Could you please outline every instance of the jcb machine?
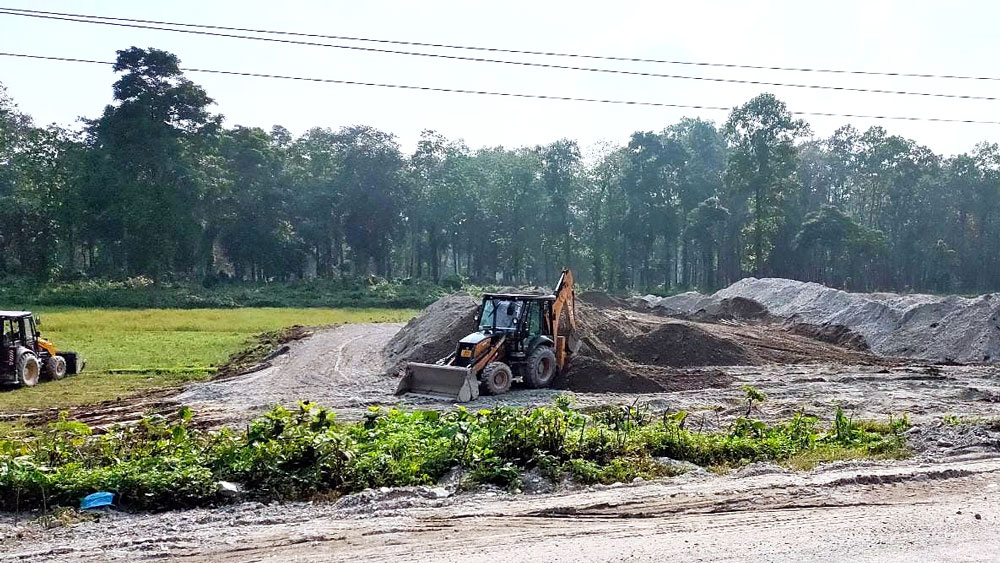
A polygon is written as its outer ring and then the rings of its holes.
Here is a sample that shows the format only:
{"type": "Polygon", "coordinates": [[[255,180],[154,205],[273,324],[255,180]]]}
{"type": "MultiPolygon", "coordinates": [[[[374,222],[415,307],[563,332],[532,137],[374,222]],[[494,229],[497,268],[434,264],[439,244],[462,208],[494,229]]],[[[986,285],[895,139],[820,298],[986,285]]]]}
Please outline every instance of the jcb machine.
{"type": "Polygon", "coordinates": [[[61,379],[68,374],[75,374],[82,370],[84,362],[75,352],[57,351],[54,345],[40,336],[35,318],[28,311],[0,311],[0,329],[2,329],[2,343],[0,343],[0,384],[24,385],[30,387],[36,385],[42,377],[53,380],[61,379]]]}
{"type": "Polygon", "coordinates": [[[575,302],[572,272],[565,268],[552,295],[485,294],[476,317],[477,330],[459,341],[455,352],[433,364],[410,362],[397,389],[397,395],[409,392],[463,402],[474,400],[482,393],[494,395],[507,392],[515,378],[520,378],[527,387],[546,388],[558,372],[566,367],[570,358],[580,347],[576,337],[575,302]]]}

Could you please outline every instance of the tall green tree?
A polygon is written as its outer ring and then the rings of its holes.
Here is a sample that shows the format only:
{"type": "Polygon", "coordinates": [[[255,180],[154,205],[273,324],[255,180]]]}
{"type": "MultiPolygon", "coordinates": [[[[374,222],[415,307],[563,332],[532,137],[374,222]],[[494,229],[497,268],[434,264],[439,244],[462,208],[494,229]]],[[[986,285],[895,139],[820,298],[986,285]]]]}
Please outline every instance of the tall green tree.
{"type": "Polygon", "coordinates": [[[373,273],[385,276],[392,275],[391,253],[394,237],[399,234],[402,203],[406,197],[404,180],[402,176],[404,162],[394,135],[366,126],[354,126],[341,129],[334,138],[339,165],[334,179],[343,193],[345,241],[351,250],[355,274],[373,273]]]}
{"type": "Polygon", "coordinates": [[[115,103],[106,107],[102,117],[87,124],[89,141],[93,148],[90,164],[91,172],[84,199],[96,224],[89,234],[100,242],[101,261],[105,266],[132,274],[142,273],[158,277],[173,272],[189,272],[196,266],[201,227],[190,212],[201,204],[201,187],[191,180],[198,176],[190,172],[195,160],[190,150],[196,138],[213,129],[219,121],[206,110],[212,101],[202,88],[183,77],[177,57],[165,51],[133,47],[119,52],[113,70],[121,76],[113,86],[115,103]]]}
{"type": "Polygon", "coordinates": [[[741,233],[747,241],[743,248],[742,259],[747,269],[759,276],[768,272],[777,236],[783,220],[782,211],[787,198],[794,189],[797,160],[795,141],[810,132],[804,121],[794,119],[784,103],[771,94],[761,94],[745,104],[734,109],[723,128],[730,150],[725,177],[731,201],[745,200],[747,204],[738,207],[743,217],[738,218],[742,223],[741,233]]]}

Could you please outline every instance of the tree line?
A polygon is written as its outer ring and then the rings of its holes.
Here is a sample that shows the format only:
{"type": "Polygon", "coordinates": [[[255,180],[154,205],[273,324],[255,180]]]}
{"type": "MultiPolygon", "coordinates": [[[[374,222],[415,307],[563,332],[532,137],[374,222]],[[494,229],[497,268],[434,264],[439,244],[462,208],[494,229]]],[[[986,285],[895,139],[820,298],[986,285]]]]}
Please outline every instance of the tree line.
{"type": "Polygon", "coordinates": [[[425,130],[413,154],[404,154],[393,134],[370,127],[314,128],[297,137],[284,128],[224,127],[206,91],[182,75],[177,57],[163,50],[132,48],[118,52],[112,103],[79,130],[35,126],[0,89],[0,275],[44,280],[144,276],[157,280],[269,280],[360,275],[511,284],[552,284],[562,266],[570,265],[584,283],[613,290],[663,291],[718,288],[748,275],[789,277],[853,290],[990,291],[1000,286],[1000,145],[982,142],[968,153],[947,157],[877,126],[862,132],[848,125],[821,140],[776,97],[765,93],[732,110],[723,124],[685,118],[658,131],[635,132],[625,145],[605,147],[595,158],[584,158],[576,141],[565,139],[535,147],[471,149],[462,143],[425,130]]]}

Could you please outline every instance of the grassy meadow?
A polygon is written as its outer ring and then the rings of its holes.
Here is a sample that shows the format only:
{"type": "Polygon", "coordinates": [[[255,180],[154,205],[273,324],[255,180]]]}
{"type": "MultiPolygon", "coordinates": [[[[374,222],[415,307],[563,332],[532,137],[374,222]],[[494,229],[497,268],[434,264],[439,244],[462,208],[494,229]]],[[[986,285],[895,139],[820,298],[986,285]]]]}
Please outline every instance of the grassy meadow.
{"type": "Polygon", "coordinates": [[[69,407],[129,396],[152,389],[176,386],[190,381],[210,378],[213,368],[250,343],[257,334],[298,324],[307,326],[365,322],[405,322],[417,312],[411,309],[331,309],[309,308],[175,309],[95,309],[42,307],[34,310],[41,319],[40,329],[44,337],[51,339],[59,349],[79,351],[87,361],[86,371],[58,382],[43,382],[34,388],[0,389],[0,413],[10,413],[32,408],[69,407]]]}

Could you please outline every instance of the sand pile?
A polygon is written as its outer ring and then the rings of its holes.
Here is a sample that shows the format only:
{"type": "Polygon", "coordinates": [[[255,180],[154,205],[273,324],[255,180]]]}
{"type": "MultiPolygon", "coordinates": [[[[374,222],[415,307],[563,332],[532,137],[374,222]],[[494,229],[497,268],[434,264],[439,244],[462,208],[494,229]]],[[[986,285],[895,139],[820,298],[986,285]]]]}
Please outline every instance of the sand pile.
{"type": "Polygon", "coordinates": [[[623,304],[641,310],[646,310],[659,315],[677,318],[709,322],[716,322],[726,320],[767,320],[770,314],[766,306],[754,300],[740,296],[721,298],[704,295],[697,292],[687,292],[665,298],[649,295],[630,299],[623,304]]]}
{"type": "Polygon", "coordinates": [[[426,308],[396,333],[383,349],[387,373],[398,375],[404,370],[407,361],[433,363],[455,351],[458,341],[474,330],[474,318],[480,302],[467,293],[457,293],[444,296],[426,308]]]}
{"type": "MultiPolygon", "coordinates": [[[[717,370],[698,370],[702,367],[825,362],[852,364],[871,363],[871,356],[829,343],[852,344],[853,333],[825,328],[821,331],[803,324],[735,323],[729,321],[770,319],[767,309],[755,300],[738,296],[716,299],[685,294],[692,309],[683,314],[688,318],[728,322],[723,323],[667,318],[659,314],[647,314],[626,308],[625,303],[597,292],[588,292],[577,299],[577,335],[584,344],[567,369],[554,383],[554,387],[582,392],[643,393],[712,387],[725,384],[727,377],[717,370]]],[[[384,349],[389,373],[398,375],[408,361],[433,362],[453,352],[458,341],[475,329],[474,317],[479,303],[468,294],[455,294],[443,298],[423,311],[395,335],[384,349]]]]}
{"type": "Polygon", "coordinates": [[[876,293],[872,294],[848,293],[818,284],[777,278],[746,278],[710,296],[692,293],[665,298],[649,296],[631,302],[633,306],[640,306],[657,313],[687,315],[725,299],[744,298],[760,303],[772,316],[786,320],[801,331],[817,331],[815,336],[854,345],[866,346],[879,355],[938,361],[973,362],[1000,362],[1000,329],[998,325],[1000,299],[991,294],[970,298],[913,294],[876,293]],[[821,328],[809,330],[808,325],[821,328]]]}
{"type": "Polygon", "coordinates": [[[580,303],[577,307],[577,320],[585,347],[582,353],[606,361],[618,362],[625,360],[639,364],[670,367],[747,365],[755,363],[749,351],[738,343],[714,334],[698,323],[676,320],[666,321],[662,319],[638,314],[628,310],[615,308],[599,308],[580,303]]]}

